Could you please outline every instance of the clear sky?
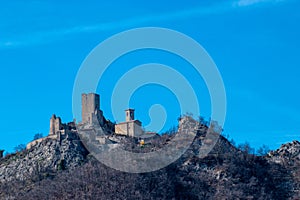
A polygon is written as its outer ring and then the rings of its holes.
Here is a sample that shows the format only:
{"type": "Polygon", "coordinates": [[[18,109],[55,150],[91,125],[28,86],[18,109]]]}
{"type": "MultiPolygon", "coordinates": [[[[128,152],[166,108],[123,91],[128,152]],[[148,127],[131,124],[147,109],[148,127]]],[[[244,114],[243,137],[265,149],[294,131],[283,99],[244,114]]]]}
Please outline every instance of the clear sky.
{"type": "MultiPolygon", "coordinates": [[[[90,1],[83,3],[78,1],[18,0],[15,1],[0,1],[0,64],[1,68],[0,79],[1,88],[0,121],[0,148],[11,152],[16,145],[29,142],[35,133],[48,134],[50,116],[54,113],[61,117],[64,122],[72,121],[72,93],[74,81],[80,65],[91,50],[102,41],[115,34],[128,29],[147,26],[170,28],[181,32],[193,38],[203,46],[217,65],[224,81],[227,97],[227,113],[223,132],[238,143],[247,141],[256,148],[264,144],[276,149],[283,143],[300,138],[300,86],[299,82],[300,68],[300,25],[300,0],[275,0],[173,1],[105,1],[90,1]]],[[[148,85],[138,90],[133,96],[129,106],[136,108],[136,116],[145,124],[149,123],[148,111],[152,104],[162,103],[169,114],[165,129],[175,124],[178,116],[177,102],[173,95],[165,88],[154,85],[148,85]]],[[[170,55],[155,51],[130,53],[126,58],[120,58],[114,65],[118,70],[122,66],[130,66],[150,62],[162,62],[171,65],[181,63],[170,55]]],[[[107,73],[107,81],[99,83],[97,92],[101,94],[101,107],[106,117],[114,121],[121,121],[125,118],[113,119],[111,114],[109,90],[114,87],[114,82],[120,74],[112,74],[117,70],[107,73]]],[[[203,116],[209,119],[209,102],[205,86],[199,86],[198,95],[203,97],[203,116]]],[[[193,79],[192,71],[188,77],[193,79]]]]}

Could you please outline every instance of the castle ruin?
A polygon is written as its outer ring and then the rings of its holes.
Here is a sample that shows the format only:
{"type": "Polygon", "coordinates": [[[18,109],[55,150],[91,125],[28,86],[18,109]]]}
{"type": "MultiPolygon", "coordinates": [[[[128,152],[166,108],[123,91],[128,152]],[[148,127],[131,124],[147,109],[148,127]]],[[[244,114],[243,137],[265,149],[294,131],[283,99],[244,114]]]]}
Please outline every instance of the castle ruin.
{"type": "MultiPolygon", "coordinates": [[[[103,112],[100,108],[100,96],[95,93],[84,94],[81,96],[82,103],[81,101],[82,109],[82,120],[78,125],[85,127],[89,129],[95,125],[99,125],[104,129],[107,134],[115,134],[134,137],[141,137],[144,133],[141,121],[134,119],[134,109],[129,109],[125,110],[125,116],[126,121],[118,124],[113,123],[109,120],[105,119],[103,112]]],[[[33,146],[47,139],[61,139],[62,137],[66,137],[66,135],[74,133],[77,131],[75,121],[66,124],[62,123],[62,119],[54,114],[50,119],[50,123],[49,132],[48,136],[35,140],[27,144],[26,148],[29,149],[33,146]]]]}

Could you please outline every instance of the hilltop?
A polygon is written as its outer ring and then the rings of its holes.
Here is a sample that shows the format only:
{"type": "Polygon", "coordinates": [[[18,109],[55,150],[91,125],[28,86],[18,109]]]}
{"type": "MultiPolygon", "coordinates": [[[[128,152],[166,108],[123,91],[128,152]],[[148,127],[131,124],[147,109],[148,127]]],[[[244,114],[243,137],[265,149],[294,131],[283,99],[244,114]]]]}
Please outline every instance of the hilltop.
{"type": "Polygon", "coordinates": [[[237,148],[221,135],[222,128],[214,122],[207,123],[201,119],[196,120],[189,116],[180,116],[178,128],[161,135],[143,130],[141,121],[134,119],[134,109],[125,109],[126,121],[116,124],[106,119],[100,109],[100,97],[96,93],[82,94],[82,122],[77,122],[62,123],[60,117],[53,115],[50,120],[50,128],[48,136],[40,138],[28,143],[25,150],[0,158],[0,199],[161,199],[295,199],[300,198],[300,142],[296,141],[282,145],[278,150],[272,151],[262,156],[258,156],[251,152],[249,147],[237,148]],[[152,155],[157,152],[156,157],[150,161],[148,155],[152,155]],[[171,147],[171,151],[167,151],[167,154],[162,154],[163,150],[171,147]],[[130,159],[130,154],[134,155],[134,159],[130,159]],[[111,163],[119,165],[113,168],[111,163]],[[108,164],[102,161],[111,161],[108,164]],[[181,152],[177,156],[176,152],[181,152]],[[165,162],[169,160],[173,162],[165,162]]]}
{"type": "MultiPolygon", "coordinates": [[[[195,123],[196,136],[188,150],[175,162],[162,169],[148,173],[134,174],[117,171],[104,165],[91,156],[79,139],[77,132],[73,131],[58,140],[50,137],[27,150],[6,157],[0,160],[0,195],[1,199],[289,199],[295,199],[300,196],[299,188],[299,173],[300,143],[296,141],[281,146],[281,148],[264,156],[257,156],[236,148],[221,135],[212,151],[204,157],[199,157],[201,147],[205,144],[205,140],[209,127],[200,123],[195,123]]],[[[178,132],[152,138],[145,147],[141,148],[138,140],[129,136],[113,135],[126,150],[138,152],[152,151],[163,147],[171,141],[176,134],[183,134],[178,132]]]]}

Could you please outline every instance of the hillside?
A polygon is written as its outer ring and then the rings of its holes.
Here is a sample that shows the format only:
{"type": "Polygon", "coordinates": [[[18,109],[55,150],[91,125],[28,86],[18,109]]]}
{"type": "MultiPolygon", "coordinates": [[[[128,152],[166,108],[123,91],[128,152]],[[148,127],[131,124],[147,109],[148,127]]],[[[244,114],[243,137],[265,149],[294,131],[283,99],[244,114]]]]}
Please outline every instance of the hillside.
{"type": "MultiPolygon", "coordinates": [[[[241,151],[228,142],[224,137],[220,136],[213,150],[206,157],[201,157],[199,150],[204,144],[205,137],[208,131],[208,126],[198,124],[196,136],[191,146],[177,161],[162,169],[153,172],[136,174],[121,172],[105,166],[90,155],[80,141],[76,131],[69,134],[59,140],[49,138],[28,150],[0,159],[0,199],[295,199],[300,198],[299,186],[300,154],[300,143],[296,141],[281,146],[281,148],[264,156],[257,156],[241,151]]],[[[131,137],[114,135],[113,137],[119,138],[121,144],[129,151],[139,152],[152,151],[163,147],[174,138],[174,134],[166,134],[159,137],[154,137],[145,147],[140,148],[137,140],[131,137]]]]}

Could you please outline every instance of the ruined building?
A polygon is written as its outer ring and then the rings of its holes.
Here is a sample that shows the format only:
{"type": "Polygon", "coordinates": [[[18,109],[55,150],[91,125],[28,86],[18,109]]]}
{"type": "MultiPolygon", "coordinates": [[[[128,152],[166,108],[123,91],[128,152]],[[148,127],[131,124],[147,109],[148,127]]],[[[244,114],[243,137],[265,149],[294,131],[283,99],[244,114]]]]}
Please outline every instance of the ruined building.
{"type": "Polygon", "coordinates": [[[75,122],[70,122],[66,124],[65,124],[61,122],[61,118],[56,116],[54,113],[50,119],[50,127],[48,136],[35,140],[27,144],[26,148],[29,149],[33,146],[47,139],[58,139],[60,140],[61,138],[66,136],[66,134],[71,134],[77,131],[76,130],[75,122]]]}
{"type": "Polygon", "coordinates": [[[55,117],[57,116],[53,114],[50,120],[50,126],[49,135],[56,135],[56,133],[57,133],[63,129],[61,121],[61,118],[59,117],[55,117]]]}
{"type": "Polygon", "coordinates": [[[55,116],[57,115],[53,114],[50,120],[50,127],[49,136],[59,137],[57,136],[62,135],[66,135],[64,134],[76,131],[76,125],[74,121],[72,122],[66,123],[66,124],[61,122],[61,118],[55,116]]]}

